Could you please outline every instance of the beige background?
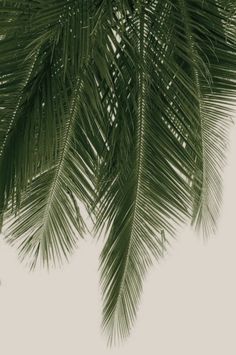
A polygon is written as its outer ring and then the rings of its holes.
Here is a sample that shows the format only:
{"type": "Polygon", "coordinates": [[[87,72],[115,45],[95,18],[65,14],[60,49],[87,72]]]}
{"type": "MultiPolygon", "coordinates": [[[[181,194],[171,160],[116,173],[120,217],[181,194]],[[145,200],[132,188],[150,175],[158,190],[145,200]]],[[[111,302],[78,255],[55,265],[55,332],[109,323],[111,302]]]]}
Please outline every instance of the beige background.
{"type": "Polygon", "coordinates": [[[89,238],[81,242],[78,250],[69,264],[61,270],[53,271],[49,274],[42,272],[29,273],[17,260],[16,252],[0,240],[0,277],[1,281],[0,292],[0,353],[4,355],[89,355],[95,354],[144,355],[236,355],[236,211],[236,127],[232,131],[232,143],[225,175],[224,205],[217,235],[204,244],[200,238],[187,229],[176,240],[163,261],[151,270],[144,285],[144,291],[136,325],[129,340],[118,349],[107,349],[105,340],[100,331],[100,318],[101,310],[97,271],[98,263],[98,256],[102,243],[97,244],[89,238]]]}

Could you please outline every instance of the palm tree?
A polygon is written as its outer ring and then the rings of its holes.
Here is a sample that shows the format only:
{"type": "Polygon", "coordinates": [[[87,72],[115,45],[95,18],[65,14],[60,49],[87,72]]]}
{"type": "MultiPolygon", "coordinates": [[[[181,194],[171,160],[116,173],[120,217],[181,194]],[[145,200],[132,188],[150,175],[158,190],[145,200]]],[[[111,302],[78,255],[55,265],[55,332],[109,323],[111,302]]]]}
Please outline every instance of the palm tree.
{"type": "Polygon", "coordinates": [[[18,248],[20,257],[26,259],[32,269],[39,263],[48,267],[68,259],[86,228],[77,202],[82,203],[94,220],[95,231],[105,230],[107,237],[101,256],[101,285],[103,293],[103,326],[108,332],[109,342],[116,342],[127,336],[135,319],[144,277],[149,266],[163,255],[163,237],[168,245],[180,224],[190,222],[207,236],[214,232],[221,199],[221,176],[236,87],[235,0],[7,0],[2,0],[0,13],[1,27],[0,52],[0,206],[1,224],[5,224],[5,239],[18,248]]]}

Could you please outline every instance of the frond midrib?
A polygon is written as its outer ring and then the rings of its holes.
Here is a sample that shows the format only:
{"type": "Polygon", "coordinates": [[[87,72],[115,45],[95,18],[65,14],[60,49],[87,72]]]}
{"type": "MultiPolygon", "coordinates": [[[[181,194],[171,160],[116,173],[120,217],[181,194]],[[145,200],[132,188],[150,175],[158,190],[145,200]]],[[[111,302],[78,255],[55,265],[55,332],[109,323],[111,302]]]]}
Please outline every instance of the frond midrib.
{"type": "Polygon", "coordinates": [[[5,137],[0,149],[0,163],[3,156],[4,156],[4,152],[7,145],[8,141],[10,135],[9,134],[12,129],[19,110],[23,99],[23,92],[25,88],[28,84],[30,80],[32,72],[33,72],[39,54],[39,50],[38,48],[34,56],[33,61],[30,66],[24,82],[22,83],[22,87],[19,92],[19,96],[15,106],[15,108],[12,114],[8,127],[6,131],[5,137]]]}
{"type": "Polygon", "coordinates": [[[206,171],[205,162],[204,158],[206,149],[203,135],[204,133],[203,126],[204,124],[202,114],[203,116],[202,109],[202,101],[203,101],[200,82],[199,77],[199,73],[197,69],[196,60],[195,60],[197,52],[196,46],[192,34],[192,28],[189,17],[188,10],[186,6],[186,0],[179,0],[180,8],[183,16],[185,29],[186,31],[186,35],[192,63],[191,71],[193,80],[195,85],[199,108],[199,131],[201,142],[201,160],[202,170],[201,189],[198,203],[197,212],[192,223],[194,223],[197,217],[202,201],[202,197],[204,193],[206,177],[206,171]]]}
{"type": "MultiPolygon", "coordinates": [[[[43,216],[42,223],[42,227],[39,238],[39,242],[44,240],[44,235],[50,216],[50,209],[53,201],[55,197],[56,190],[60,179],[60,176],[64,166],[67,154],[70,148],[70,142],[73,134],[73,130],[74,124],[76,120],[77,108],[78,103],[82,88],[83,88],[83,81],[80,76],[77,80],[75,88],[75,92],[72,99],[71,103],[70,112],[69,110],[70,117],[66,125],[66,130],[64,138],[63,147],[60,154],[58,159],[58,163],[55,168],[56,169],[55,173],[49,192],[45,209],[43,216]]],[[[43,246],[43,243],[40,243],[42,250],[43,246]]]]}
{"type": "Polygon", "coordinates": [[[139,9],[140,13],[140,37],[139,44],[140,66],[139,68],[140,72],[138,75],[138,85],[139,95],[137,99],[138,110],[137,113],[137,178],[137,182],[135,192],[134,203],[132,217],[132,224],[128,243],[128,247],[125,258],[125,263],[121,281],[117,298],[115,313],[115,317],[118,316],[116,311],[119,306],[124,288],[124,284],[126,279],[127,270],[129,262],[129,258],[131,250],[135,236],[135,229],[138,210],[140,203],[140,198],[142,194],[141,189],[142,180],[143,176],[144,152],[145,118],[145,113],[146,109],[145,98],[146,87],[145,72],[145,34],[144,36],[145,29],[144,8],[142,4],[139,9]]]}

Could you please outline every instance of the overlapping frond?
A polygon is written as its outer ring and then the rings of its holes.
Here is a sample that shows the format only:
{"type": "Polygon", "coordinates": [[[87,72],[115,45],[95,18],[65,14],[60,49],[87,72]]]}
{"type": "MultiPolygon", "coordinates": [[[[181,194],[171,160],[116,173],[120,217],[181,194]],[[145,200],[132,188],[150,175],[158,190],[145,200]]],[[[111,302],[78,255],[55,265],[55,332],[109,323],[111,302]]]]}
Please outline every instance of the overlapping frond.
{"type": "Polygon", "coordinates": [[[152,263],[152,255],[158,258],[163,252],[161,233],[163,229],[172,234],[176,223],[189,215],[190,200],[190,190],[186,182],[193,165],[193,158],[186,153],[184,145],[170,129],[168,123],[174,115],[166,111],[165,101],[173,101],[173,92],[166,90],[166,86],[171,79],[168,75],[169,67],[165,60],[168,55],[168,50],[164,44],[168,43],[168,26],[166,29],[166,19],[169,15],[169,7],[152,1],[152,6],[146,8],[143,4],[136,8],[136,16],[129,19],[126,27],[130,26],[127,40],[132,43],[130,56],[135,56],[135,62],[130,63],[131,71],[126,71],[125,67],[119,77],[114,79],[126,83],[124,94],[117,97],[117,108],[114,114],[108,146],[109,147],[102,172],[104,175],[101,179],[102,196],[99,217],[102,222],[107,221],[110,225],[110,232],[102,254],[102,285],[104,293],[104,327],[108,329],[111,341],[115,341],[128,335],[131,326],[134,320],[142,286],[142,281],[148,265],[152,263]],[[155,25],[158,20],[159,26],[155,25]]]}
{"type": "Polygon", "coordinates": [[[102,287],[104,296],[103,325],[108,332],[110,343],[127,337],[135,318],[144,276],[147,268],[152,262],[152,256],[159,258],[162,254],[162,240],[161,233],[164,229],[169,235],[173,235],[178,224],[190,217],[197,225],[202,224],[204,233],[208,234],[214,228],[220,202],[220,175],[222,168],[224,147],[230,111],[233,110],[231,101],[235,86],[235,53],[232,35],[230,30],[226,41],[226,23],[228,12],[216,2],[182,1],[153,1],[145,2],[141,1],[136,3],[135,15],[127,16],[125,25],[127,38],[123,39],[124,49],[119,58],[119,72],[114,73],[115,90],[108,101],[109,123],[107,149],[100,170],[100,205],[98,211],[98,227],[105,227],[110,231],[101,256],[102,287]],[[130,57],[135,58],[135,62],[129,61],[130,57]]]}
{"type": "MultiPolygon", "coordinates": [[[[17,245],[20,251],[21,256],[32,256],[31,266],[34,267],[39,258],[44,263],[62,261],[64,257],[67,258],[75,246],[75,242],[77,238],[77,234],[83,232],[83,222],[80,215],[76,209],[73,196],[87,202],[91,199],[92,189],[91,181],[88,179],[89,173],[89,164],[86,164],[76,149],[76,122],[77,116],[81,114],[80,106],[83,96],[82,92],[84,84],[82,77],[78,79],[74,94],[71,100],[69,109],[65,114],[69,116],[65,126],[60,149],[58,155],[55,159],[51,168],[35,177],[26,192],[20,209],[20,213],[16,220],[9,226],[6,236],[9,242],[17,245]]],[[[80,137],[82,145],[83,138],[82,133],[80,137]]]]}
{"type": "MultiPolygon", "coordinates": [[[[6,138],[7,143],[2,156],[1,191],[3,210],[10,206],[8,213],[15,212],[17,216],[11,218],[12,224],[8,228],[6,237],[9,242],[18,245],[22,257],[30,254],[33,267],[39,259],[48,264],[70,253],[74,244],[76,233],[81,235],[83,223],[80,216],[72,211],[77,198],[87,206],[91,206],[94,192],[93,185],[93,169],[97,161],[96,153],[103,139],[99,123],[102,116],[101,96],[98,90],[97,77],[106,74],[105,64],[94,60],[93,53],[97,56],[102,49],[106,50],[106,42],[94,49],[94,44],[103,34],[104,26],[108,28],[111,23],[106,3],[102,1],[96,8],[92,2],[79,3],[51,2],[32,2],[33,11],[27,24],[31,33],[25,34],[29,40],[27,57],[31,58],[37,53],[37,64],[18,95],[19,107],[10,136],[6,138]],[[38,195],[40,188],[42,192],[39,204],[38,195]],[[47,180],[47,186],[43,186],[47,180]]],[[[109,35],[104,32],[104,37],[109,35]]]]}
{"type": "Polygon", "coordinates": [[[224,163],[224,157],[228,130],[230,126],[230,117],[235,109],[233,101],[236,80],[235,63],[235,39],[228,23],[230,14],[229,8],[224,8],[224,2],[210,1],[191,1],[182,0],[173,4],[174,8],[173,15],[175,26],[176,50],[176,54],[182,62],[181,66],[184,71],[184,78],[194,90],[194,98],[189,90],[181,89],[187,99],[192,122],[195,122],[193,142],[196,152],[195,170],[193,174],[193,213],[192,222],[207,236],[215,231],[221,199],[221,174],[224,163]]]}
{"type": "Polygon", "coordinates": [[[6,216],[7,226],[6,237],[9,242],[17,246],[22,258],[28,257],[32,268],[41,260],[46,265],[66,260],[77,244],[77,236],[82,235],[85,227],[77,204],[78,200],[84,203],[88,211],[96,216],[96,231],[106,229],[108,234],[101,256],[101,282],[104,299],[103,322],[110,343],[118,341],[127,336],[135,319],[143,282],[148,266],[163,255],[163,233],[168,244],[178,225],[189,220],[206,235],[214,231],[221,201],[221,177],[230,118],[234,108],[236,77],[235,3],[230,0],[112,0],[81,1],[73,0],[1,0],[0,74],[0,217],[6,216]]]}

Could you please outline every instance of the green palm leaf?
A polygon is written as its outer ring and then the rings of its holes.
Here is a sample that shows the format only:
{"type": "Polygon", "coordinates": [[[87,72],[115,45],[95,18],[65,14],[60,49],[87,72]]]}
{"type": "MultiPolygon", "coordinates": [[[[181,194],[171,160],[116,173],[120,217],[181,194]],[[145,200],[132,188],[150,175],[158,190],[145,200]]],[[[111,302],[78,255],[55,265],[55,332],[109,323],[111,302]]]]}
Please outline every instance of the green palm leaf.
{"type": "Polygon", "coordinates": [[[186,1],[180,1],[175,13],[175,20],[178,24],[177,31],[178,54],[181,58],[189,56],[185,64],[185,70],[188,70],[189,76],[188,80],[191,80],[197,96],[195,104],[193,99],[189,106],[197,119],[196,124],[194,142],[195,146],[199,148],[199,155],[196,161],[196,169],[193,181],[194,198],[193,217],[193,223],[203,230],[204,235],[208,235],[215,231],[221,198],[221,178],[220,173],[224,164],[224,147],[227,141],[227,132],[230,125],[229,116],[233,113],[232,96],[234,91],[235,79],[234,64],[235,60],[234,45],[234,36],[230,29],[227,33],[227,43],[224,28],[227,21],[228,12],[215,1],[209,1],[201,4],[197,1],[190,3],[186,1]]]}
{"type": "Polygon", "coordinates": [[[140,2],[136,9],[136,15],[127,19],[127,41],[132,49],[131,57],[135,57],[135,63],[128,63],[130,69],[127,73],[126,67],[130,57],[124,58],[119,65],[123,74],[115,77],[117,92],[116,111],[112,112],[113,118],[109,133],[108,148],[101,170],[100,205],[98,212],[98,227],[106,226],[110,232],[101,256],[102,286],[104,295],[103,326],[108,332],[110,342],[120,340],[128,335],[135,318],[142,288],[142,282],[148,266],[152,263],[153,259],[162,256],[162,230],[167,231],[172,236],[178,224],[191,216],[194,224],[202,224],[203,230],[207,235],[215,227],[220,199],[221,172],[223,161],[223,145],[227,136],[228,114],[233,111],[232,98],[235,82],[235,53],[233,49],[233,38],[228,31],[228,44],[225,39],[224,24],[228,16],[221,7],[214,2],[201,4],[197,1],[162,2],[155,1],[147,3],[140,2]],[[220,73],[226,73],[223,78],[218,71],[220,66],[220,73]]]}
{"type": "MultiPolygon", "coordinates": [[[[188,208],[190,204],[190,192],[185,180],[188,176],[188,171],[192,170],[193,162],[184,151],[184,147],[169,130],[166,120],[171,119],[165,111],[163,93],[162,75],[159,70],[168,71],[168,66],[163,68],[162,60],[169,54],[156,40],[155,16],[157,11],[161,11],[157,19],[164,25],[158,27],[163,41],[168,39],[165,34],[165,19],[169,11],[162,7],[158,9],[154,1],[148,12],[142,4],[137,9],[136,16],[131,18],[131,29],[128,40],[133,42],[131,48],[135,50],[136,61],[133,65],[131,73],[135,75],[125,78],[125,82],[132,82],[132,86],[125,90],[131,92],[129,106],[120,119],[121,112],[118,111],[117,125],[123,125],[118,128],[115,124],[113,129],[120,132],[114,132],[109,143],[111,150],[105,160],[103,170],[105,177],[101,178],[102,197],[99,218],[103,222],[107,220],[111,226],[108,238],[102,253],[102,284],[104,292],[104,326],[109,329],[110,340],[115,340],[127,336],[134,320],[142,286],[142,280],[148,267],[152,261],[152,255],[158,258],[162,253],[162,241],[161,232],[163,228],[173,234],[175,223],[189,214],[188,208]],[[114,160],[110,169],[107,165],[108,160],[114,160]],[[114,166],[125,158],[126,159],[121,166],[114,166]],[[122,147],[125,147],[127,154],[123,154],[122,147]],[[155,57],[154,53],[158,53],[159,58],[155,57]]],[[[120,97],[118,101],[118,108],[125,105],[126,97],[120,97]]],[[[123,76],[130,74],[125,72],[123,76]]]]}
{"type": "Polygon", "coordinates": [[[92,134],[98,127],[97,116],[101,110],[99,103],[99,94],[93,89],[94,93],[88,97],[88,92],[95,83],[95,75],[98,71],[91,58],[91,45],[89,50],[89,43],[95,40],[101,29],[96,30],[97,18],[103,16],[103,8],[93,9],[89,3],[78,9],[62,2],[53,2],[39,5],[35,2],[35,11],[32,15],[32,21],[29,51],[30,58],[35,52],[41,54],[37,68],[33,71],[31,80],[24,87],[24,91],[19,93],[19,100],[23,101],[20,108],[13,131],[8,139],[8,145],[2,160],[3,181],[1,185],[2,191],[2,205],[6,210],[10,196],[11,200],[10,206],[12,211],[20,212],[16,219],[11,218],[12,224],[8,229],[6,237],[9,242],[18,245],[22,256],[31,256],[30,266],[34,266],[39,258],[45,263],[60,261],[70,253],[75,245],[75,233],[83,233],[81,216],[73,212],[75,197],[85,203],[87,207],[91,204],[93,194],[92,183],[92,160],[96,160],[93,146],[99,141],[99,129],[96,133],[97,137],[91,144],[88,135],[92,134]],[[81,40],[77,49],[73,45],[75,33],[81,40]],[[95,14],[92,20],[88,13],[92,10],[96,10],[95,14]],[[87,33],[95,34],[89,40],[87,33]],[[80,32],[75,31],[80,23],[80,32]],[[91,105],[92,99],[96,100],[95,104],[91,105]],[[47,183],[44,190],[42,182],[47,183]],[[42,195],[38,196],[41,188],[42,195]],[[25,132],[21,136],[18,132],[25,132]],[[32,40],[34,34],[37,38],[32,40]],[[65,25],[61,22],[64,18],[65,25]],[[67,65],[70,60],[72,65],[67,65]],[[59,228],[60,233],[56,234],[59,228]]]}
{"type": "Polygon", "coordinates": [[[229,0],[164,0],[81,1],[73,0],[10,0],[1,2],[0,77],[0,216],[6,227],[6,240],[18,248],[22,259],[28,258],[31,268],[39,262],[48,266],[67,259],[77,245],[78,236],[83,236],[85,225],[77,203],[82,203],[95,219],[95,231],[107,231],[107,238],[101,256],[101,280],[103,295],[103,326],[111,343],[127,337],[135,320],[143,283],[148,268],[155,259],[159,259],[180,225],[189,221],[207,236],[215,231],[222,193],[221,179],[230,120],[234,107],[236,80],[236,50],[234,2],[229,0]]]}

